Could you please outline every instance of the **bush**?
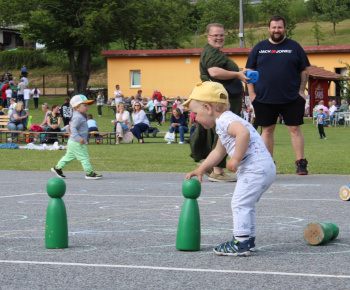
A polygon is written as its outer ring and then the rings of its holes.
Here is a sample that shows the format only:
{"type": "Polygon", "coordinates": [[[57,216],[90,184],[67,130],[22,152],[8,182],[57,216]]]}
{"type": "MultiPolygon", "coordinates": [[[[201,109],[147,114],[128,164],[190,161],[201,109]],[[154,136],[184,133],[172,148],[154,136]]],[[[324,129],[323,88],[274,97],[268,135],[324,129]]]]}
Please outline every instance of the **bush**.
{"type": "Polygon", "coordinates": [[[24,63],[27,67],[36,68],[44,67],[47,64],[43,56],[42,51],[36,50],[15,49],[17,50],[6,50],[0,53],[0,68],[3,70],[20,70],[24,63]]]}

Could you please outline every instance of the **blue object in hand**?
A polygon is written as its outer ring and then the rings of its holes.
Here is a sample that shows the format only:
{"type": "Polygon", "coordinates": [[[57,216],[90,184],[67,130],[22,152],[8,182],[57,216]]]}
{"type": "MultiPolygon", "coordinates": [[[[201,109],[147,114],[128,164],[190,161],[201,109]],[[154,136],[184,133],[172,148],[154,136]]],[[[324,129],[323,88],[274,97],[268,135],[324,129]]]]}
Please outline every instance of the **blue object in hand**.
{"type": "Polygon", "coordinates": [[[259,79],[259,75],[258,71],[247,71],[246,74],[247,77],[251,79],[247,81],[249,82],[247,83],[256,83],[259,79]]]}

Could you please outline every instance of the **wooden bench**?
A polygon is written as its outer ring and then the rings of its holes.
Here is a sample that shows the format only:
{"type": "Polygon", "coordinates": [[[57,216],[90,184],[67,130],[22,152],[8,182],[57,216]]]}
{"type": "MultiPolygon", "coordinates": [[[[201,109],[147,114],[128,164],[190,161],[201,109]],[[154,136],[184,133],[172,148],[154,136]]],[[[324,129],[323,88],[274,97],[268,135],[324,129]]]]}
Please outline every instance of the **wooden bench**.
{"type": "MultiPolygon", "coordinates": [[[[104,142],[105,140],[107,144],[112,144],[112,141],[113,139],[115,144],[116,140],[115,132],[103,132],[91,131],[93,132],[89,132],[89,139],[95,139],[95,144],[97,139],[96,139],[95,135],[97,132],[100,136],[100,144],[104,144],[104,142]]],[[[62,138],[63,136],[64,141],[61,142],[63,143],[67,143],[68,140],[71,134],[72,133],[61,133],[62,138]]]]}
{"type": "Polygon", "coordinates": [[[5,131],[9,131],[9,128],[8,130],[7,125],[10,119],[10,116],[6,115],[0,115],[0,132],[5,131]]]}

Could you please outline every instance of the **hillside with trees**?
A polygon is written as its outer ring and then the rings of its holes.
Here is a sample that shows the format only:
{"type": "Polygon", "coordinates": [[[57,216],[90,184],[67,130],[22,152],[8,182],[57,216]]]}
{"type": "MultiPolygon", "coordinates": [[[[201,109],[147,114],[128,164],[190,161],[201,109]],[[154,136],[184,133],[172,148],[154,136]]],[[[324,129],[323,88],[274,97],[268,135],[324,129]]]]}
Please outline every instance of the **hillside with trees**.
{"type": "MultiPolygon", "coordinates": [[[[188,0],[126,0],[122,1],[106,0],[85,1],[79,0],[20,0],[14,1],[0,0],[1,11],[7,11],[0,14],[0,25],[7,28],[10,24],[23,24],[22,34],[25,40],[37,42],[45,45],[44,53],[33,52],[33,58],[27,54],[26,61],[19,59],[19,51],[16,56],[0,54],[0,62],[2,67],[11,69],[6,60],[15,65],[31,62],[31,68],[64,63],[68,65],[75,93],[84,93],[90,78],[92,59],[100,55],[101,50],[112,49],[172,49],[188,47],[202,47],[205,40],[203,33],[207,24],[211,22],[219,22],[223,24],[227,32],[226,47],[238,47],[239,0],[199,0],[195,2],[188,0]]],[[[244,4],[245,34],[246,47],[252,46],[258,41],[267,37],[267,25],[269,17],[274,14],[280,14],[287,19],[288,36],[299,41],[298,29],[300,23],[307,23],[308,27],[307,33],[300,33],[300,38],[305,38],[305,42],[300,40],[301,45],[309,45],[310,41],[316,44],[324,45],[329,44],[330,39],[334,40],[334,44],[348,44],[350,0],[311,0],[307,2],[287,0],[262,0],[259,5],[252,5],[246,0],[244,4]],[[328,23],[332,32],[328,33],[328,23]],[[342,23],[348,23],[343,28],[342,23]]]]}

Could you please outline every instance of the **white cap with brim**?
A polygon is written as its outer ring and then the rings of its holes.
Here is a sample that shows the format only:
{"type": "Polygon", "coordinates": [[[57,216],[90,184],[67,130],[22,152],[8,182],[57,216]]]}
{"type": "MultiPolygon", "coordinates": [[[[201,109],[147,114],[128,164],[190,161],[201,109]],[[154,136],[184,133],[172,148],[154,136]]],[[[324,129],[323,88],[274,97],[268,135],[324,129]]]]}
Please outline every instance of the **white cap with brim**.
{"type": "Polygon", "coordinates": [[[73,108],[83,103],[85,104],[92,105],[94,102],[94,100],[88,100],[85,95],[80,94],[79,95],[75,95],[70,101],[70,104],[73,108]]]}
{"type": "Polygon", "coordinates": [[[193,90],[187,101],[182,104],[182,106],[189,107],[189,105],[192,100],[196,100],[204,102],[217,103],[228,103],[228,94],[226,90],[223,85],[217,82],[213,82],[208,81],[201,83],[197,83],[196,86],[193,90]]]}

